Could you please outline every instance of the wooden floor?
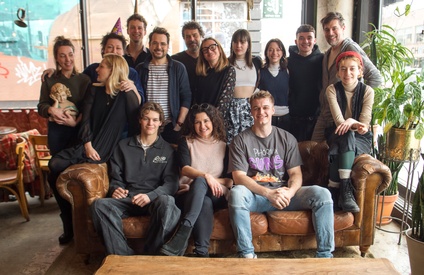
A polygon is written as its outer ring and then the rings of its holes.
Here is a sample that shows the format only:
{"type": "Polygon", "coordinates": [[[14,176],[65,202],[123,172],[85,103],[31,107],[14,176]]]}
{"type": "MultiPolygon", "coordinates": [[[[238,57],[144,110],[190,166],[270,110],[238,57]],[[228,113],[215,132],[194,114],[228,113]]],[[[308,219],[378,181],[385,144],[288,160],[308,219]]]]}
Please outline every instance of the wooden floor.
{"type": "Polygon", "coordinates": [[[274,258],[250,259],[226,258],[200,258],[180,257],[158,256],[120,256],[112,255],[107,257],[99,270],[95,273],[96,275],[109,274],[151,274],[242,274],[348,274],[399,274],[388,259],[352,258],[343,258],[321,259],[314,258],[296,259],[278,259],[274,258]]]}

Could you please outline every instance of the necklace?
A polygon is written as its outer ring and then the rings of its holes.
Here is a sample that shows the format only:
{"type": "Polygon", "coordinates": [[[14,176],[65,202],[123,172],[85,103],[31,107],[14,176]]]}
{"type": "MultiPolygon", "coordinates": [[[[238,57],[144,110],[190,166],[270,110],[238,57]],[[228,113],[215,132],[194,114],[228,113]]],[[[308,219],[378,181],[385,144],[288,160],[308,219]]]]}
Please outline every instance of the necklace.
{"type": "Polygon", "coordinates": [[[112,101],[113,103],[114,98],[112,98],[112,96],[108,94],[107,93],[106,100],[107,100],[106,105],[109,106],[112,101]]]}
{"type": "Polygon", "coordinates": [[[245,71],[247,67],[246,68],[246,64],[244,60],[236,60],[234,63],[234,67],[235,67],[240,70],[243,71],[245,71]],[[242,66],[241,66],[237,63],[240,62],[242,66]]]}

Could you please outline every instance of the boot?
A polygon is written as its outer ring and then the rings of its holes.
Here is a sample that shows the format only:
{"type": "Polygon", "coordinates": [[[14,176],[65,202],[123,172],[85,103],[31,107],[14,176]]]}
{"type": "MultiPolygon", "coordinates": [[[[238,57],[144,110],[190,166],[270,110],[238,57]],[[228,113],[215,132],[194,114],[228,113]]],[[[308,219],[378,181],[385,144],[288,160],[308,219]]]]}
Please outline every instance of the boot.
{"type": "Polygon", "coordinates": [[[347,212],[358,213],[360,210],[358,206],[354,197],[354,190],[350,178],[348,179],[341,179],[340,184],[340,186],[338,202],[339,207],[341,207],[344,212],[347,212]]]}
{"type": "Polygon", "coordinates": [[[73,233],[72,218],[65,217],[65,215],[61,214],[60,215],[60,216],[62,220],[64,231],[64,233],[58,238],[59,242],[61,245],[69,243],[73,238],[73,233]]]}
{"type": "Polygon", "coordinates": [[[165,255],[172,256],[183,256],[188,245],[188,240],[190,236],[192,229],[192,227],[186,226],[181,223],[172,237],[166,244],[164,244],[160,250],[160,253],[165,255]]]}

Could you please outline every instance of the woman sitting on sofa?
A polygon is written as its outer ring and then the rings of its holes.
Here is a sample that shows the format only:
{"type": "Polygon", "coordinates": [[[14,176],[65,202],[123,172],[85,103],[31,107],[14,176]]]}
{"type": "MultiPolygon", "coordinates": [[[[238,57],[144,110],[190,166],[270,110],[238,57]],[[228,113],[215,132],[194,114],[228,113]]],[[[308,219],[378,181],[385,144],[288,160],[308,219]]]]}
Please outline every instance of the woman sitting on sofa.
{"type": "Polygon", "coordinates": [[[181,222],[172,238],[162,247],[161,253],[169,256],[183,255],[186,249],[191,232],[193,233],[195,247],[194,252],[197,257],[208,257],[209,242],[213,227],[214,210],[227,208],[226,196],[234,181],[227,176],[228,152],[224,124],[219,111],[212,105],[204,103],[199,105],[192,105],[182,130],[183,137],[178,146],[178,155],[181,169],[180,186],[176,200],[183,213],[181,222]]]}
{"type": "MultiPolygon", "coordinates": [[[[139,125],[137,120],[140,101],[140,97],[136,95],[137,91],[125,92],[120,92],[120,81],[128,81],[128,65],[123,57],[115,54],[106,54],[97,69],[99,83],[93,85],[90,91],[88,91],[84,99],[84,104],[81,110],[82,114],[82,119],[79,134],[80,143],[72,147],[63,150],[53,156],[49,163],[50,175],[50,180],[55,183],[61,172],[73,164],[82,163],[103,163],[108,161],[113,151],[115,146],[120,139],[127,121],[129,126],[128,131],[129,135],[134,135],[139,132],[139,125]]],[[[62,211],[61,218],[67,221],[67,225],[68,231],[72,229],[72,212],[70,211],[65,215],[62,211]]],[[[73,232],[65,232],[72,238],[73,232]]]]}

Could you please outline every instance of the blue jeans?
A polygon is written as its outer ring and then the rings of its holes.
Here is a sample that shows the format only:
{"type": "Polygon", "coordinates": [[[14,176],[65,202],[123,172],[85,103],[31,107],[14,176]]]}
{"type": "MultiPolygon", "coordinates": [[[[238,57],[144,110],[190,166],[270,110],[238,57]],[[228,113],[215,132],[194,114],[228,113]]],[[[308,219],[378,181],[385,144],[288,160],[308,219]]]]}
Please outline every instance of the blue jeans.
{"type": "MultiPolygon", "coordinates": [[[[305,186],[300,188],[290,202],[288,206],[281,211],[287,211],[312,210],[312,218],[314,229],[316,233],[317,249],[316,258],[331,258],[335,246],[334,241],[334,224],[333,203],[330,192],[325,188],[317,186],[305,186]]],[[[237,249],[239,254],[244,255],[255,252],[252,242],[252,238],[250,218],[250,212],[257,212],[278,211],[278,209],[272,206],[269,200],[262,196],[255,194],[242,185],[237,185],[231,190],[228,204],[230,220],[236,240],[237,249]]]]}

